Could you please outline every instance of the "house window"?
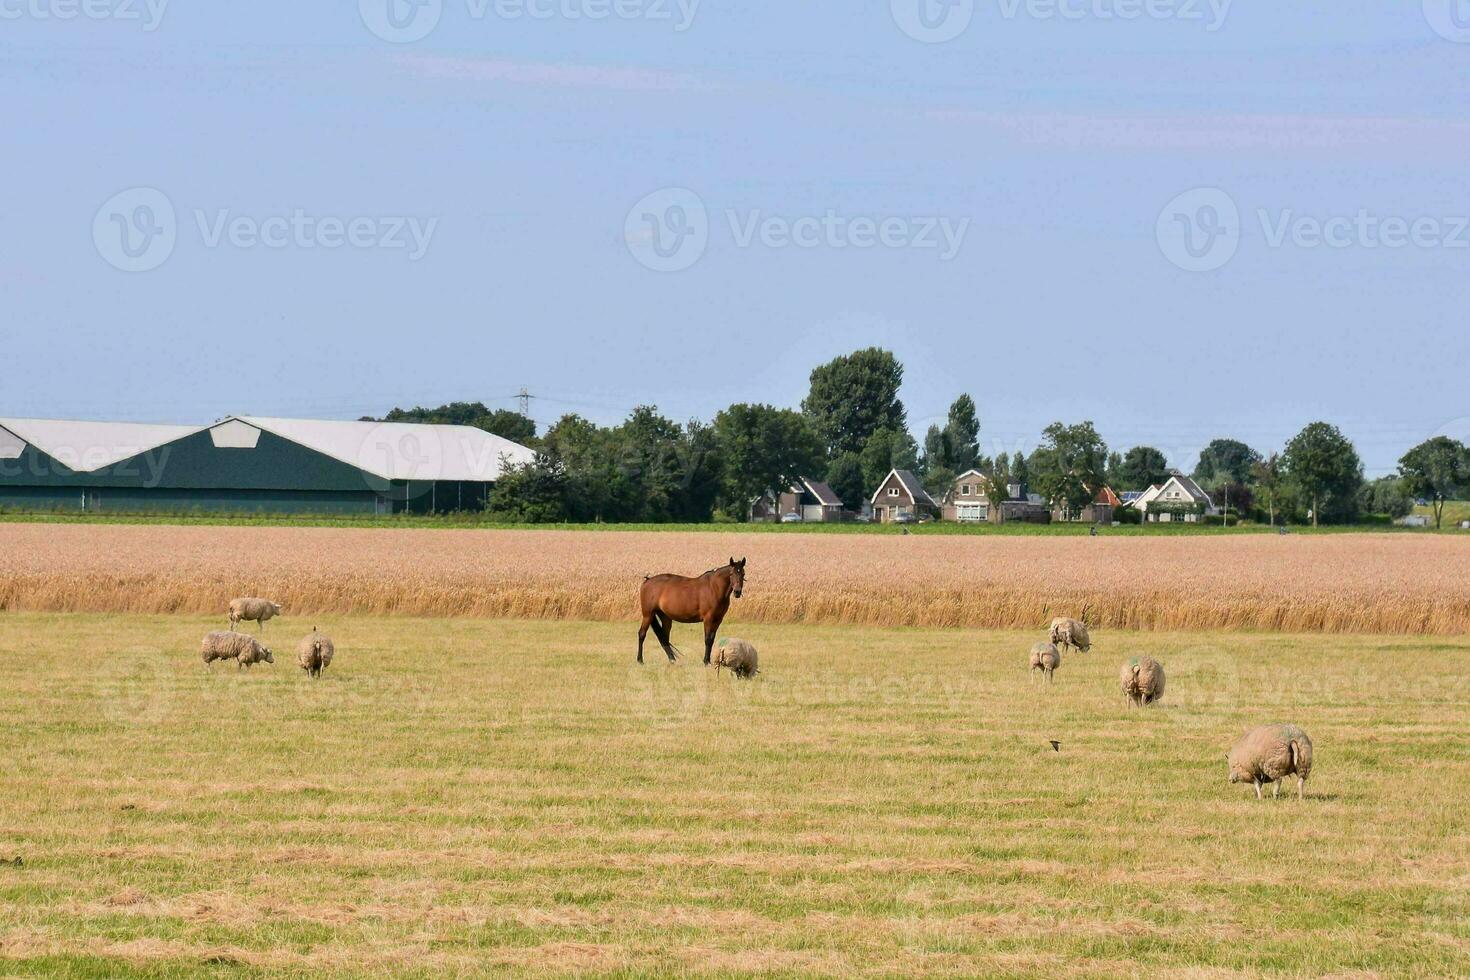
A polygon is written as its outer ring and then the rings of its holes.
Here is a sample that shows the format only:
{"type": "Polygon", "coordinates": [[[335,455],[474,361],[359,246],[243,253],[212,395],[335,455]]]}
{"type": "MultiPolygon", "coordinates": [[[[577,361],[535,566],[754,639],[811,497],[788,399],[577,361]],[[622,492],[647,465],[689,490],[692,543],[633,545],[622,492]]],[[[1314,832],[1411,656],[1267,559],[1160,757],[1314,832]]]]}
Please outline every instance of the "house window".
{"type": "Polygon", "coordinates": [[[961,488],[961,494],[965,496],[970,495],[971,491],[971,484],[964,484],[961,488]]]}
{"type": "Polygon", "coordinates": [[[899,489],[895,487],[890,487],[887,492],[889,497],[895,497],[899,496],[899,489]]]}

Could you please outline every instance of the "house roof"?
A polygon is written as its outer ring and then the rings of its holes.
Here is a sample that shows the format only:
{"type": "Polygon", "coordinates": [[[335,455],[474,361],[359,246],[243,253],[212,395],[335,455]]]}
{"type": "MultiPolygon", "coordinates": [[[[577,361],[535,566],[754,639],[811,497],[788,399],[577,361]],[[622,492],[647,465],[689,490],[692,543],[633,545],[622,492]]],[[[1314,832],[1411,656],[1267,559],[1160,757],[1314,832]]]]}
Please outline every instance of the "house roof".
{"type": "MultiPolygon", "coordinates": [[[[92,472],[138,455],[201,430],[201,426],[94,421],[51,420],[0,417],[0,427],[22,442],[33,446],[74,472],[92,472]]],[[[5,439],[5,444],[12,450],[16,448],[14,439],[5,439]]]]}
{"type": "Polygon", "coordinates": [[[909,494],[916,504],[921,503],[927,504],[932,507],[937,507],[936,503],[924,489],[921,481],[909,470],[893,469],[889,473],[875,490],[870,502],[876,504],[880,492],[890,479],[897,477],[898,481],[909,494]]]}
{"type": "Polygon", "coordinates": [[[1190,477],[1179,471],[1171,471],[1171,480],[1166,482],[1165,487],[1170,482],[1175,482],[1189,495],[1198,501],[1202,501],[1209,506],[1214,506],[1211,497],[1190,477]]]}
{"type": "Polygon", "coordinates": [[[1109,486],[1103,486],[1096,496],[1095,503],[1108,505],[1116,508],[1122,506],[1122,502],[1116,493],[1109,486]]]}
{"type": "Polygon", "coordinates": [[[494,481],[502,472],[502,458],[519,464],[533,459],[532,450],[474,427],[427,424],[358,422],[233,416],[207,426],[144,423],[0,418],[0,453],[17,454],[26,442],[76,472],[93,472],[181,439],[237,420],[386,479],[494,481]]]}
{"type": "Polygon", "coordinates": [[[236,416],[242,421],[388,480],[435,480],[493,482],[502,474],[504,463],[523,464],[534,459],[533,450],[475,427],[421,423],[391,423],[236,416]]]}
{"type": "Polygon", "coordinates": [[[801,481],[809,492],[824,506],[842,506],[843,502],[833,490],[824,482],[818,481],[803,477],[801,481]]]}

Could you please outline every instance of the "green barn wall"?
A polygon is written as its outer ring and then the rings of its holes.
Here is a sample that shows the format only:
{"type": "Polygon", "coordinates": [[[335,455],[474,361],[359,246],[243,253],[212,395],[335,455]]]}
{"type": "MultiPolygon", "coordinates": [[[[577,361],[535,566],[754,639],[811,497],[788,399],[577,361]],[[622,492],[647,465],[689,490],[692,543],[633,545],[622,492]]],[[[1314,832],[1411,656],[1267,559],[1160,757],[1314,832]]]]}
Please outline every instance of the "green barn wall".
{"type": "Polygon", "coordinates": [[[92,472],[78,473],[30,445],[17,460],[0,460],[0,506],[7,509],[133,512],[328,513],[332,514],[419,513],[457,509],[483,509],[488,484],[447,481],[387,481],[328,456],[263,430],[255,449],[217,448],[206,430],[92,472]]]}

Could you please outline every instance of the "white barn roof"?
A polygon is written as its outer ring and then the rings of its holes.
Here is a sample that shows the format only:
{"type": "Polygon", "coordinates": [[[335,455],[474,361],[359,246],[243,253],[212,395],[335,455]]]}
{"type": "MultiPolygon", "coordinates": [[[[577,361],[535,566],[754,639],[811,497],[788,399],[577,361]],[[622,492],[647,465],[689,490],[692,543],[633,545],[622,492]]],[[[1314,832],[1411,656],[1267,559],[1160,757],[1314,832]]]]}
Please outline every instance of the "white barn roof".
{"type": "Polygon", "coordinates": [[[138,455],[201,430],[200,426],[112,422],[0,418],[0,427],[76,472],[91,472],[138,455]]]}
{"type": "Polygon", "coordinates": [[[503,462],[522,463],[532,460],[533,450],[474,427],[416,423],[386,423],[235,416],[207,426],[87,421],[46,420],[0,417],[0,458],[15,458],[27,443],[76,472],[93,472],[199,432],[217,429],[233,421],[253,426],[388,480],[434,480],[493,482],[502,474],[503,462]]]}
{"type": "Polygon", "coordinates": [[[505,462],[519,464],[531,461],[535,453],[528,448],[475,427],[420,423],[389,423],[238,416],[234,418],[388,480],[436,480],[493,482],[499,478],[505,462]]]}

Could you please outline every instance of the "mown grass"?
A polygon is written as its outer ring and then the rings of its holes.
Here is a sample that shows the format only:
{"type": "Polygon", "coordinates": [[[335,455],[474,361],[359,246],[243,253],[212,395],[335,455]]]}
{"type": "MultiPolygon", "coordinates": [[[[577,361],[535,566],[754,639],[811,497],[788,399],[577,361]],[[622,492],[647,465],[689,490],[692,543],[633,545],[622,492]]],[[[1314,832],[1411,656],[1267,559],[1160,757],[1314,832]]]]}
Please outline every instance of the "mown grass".
{"type": "MultiPolygon", "coordinates": [[[[218,618],[5,613],[0,625],[0,857],[25,863],[0,865],[0,974],[67,976],[418,975],[476,972],[745,975],[1125,975],[1166,973],[1464,975],[1469,971],[1470,654],[1459,640],[1099,633],[1093,654],[1068,658],[1049,689],[1024,670],[1029,633],[730,625],[761,647],[763,676],[743,684],[691,661],[634,666],[632,625],[360,618],[319,623],[336,635],[339,657],[322,681],[310,683],[285,651],[312,623],[272,621],[276,665],[206,672],[194,650],[218,618]],[[1273,719],[1299,722],[1317,742],[1308,800],[1256,801],[1250,789],[1225,783],[1223,751],[1246,727],[1273,719]],[[1115,686],[1118,663],[1139,652],[1158,656],[1169,672],[1163,704],[1129,712],[1115,686]]],[[[681,626],[674,639],[693,651],[695,631],[681,626]]]]}

